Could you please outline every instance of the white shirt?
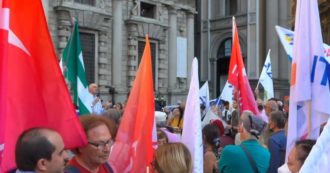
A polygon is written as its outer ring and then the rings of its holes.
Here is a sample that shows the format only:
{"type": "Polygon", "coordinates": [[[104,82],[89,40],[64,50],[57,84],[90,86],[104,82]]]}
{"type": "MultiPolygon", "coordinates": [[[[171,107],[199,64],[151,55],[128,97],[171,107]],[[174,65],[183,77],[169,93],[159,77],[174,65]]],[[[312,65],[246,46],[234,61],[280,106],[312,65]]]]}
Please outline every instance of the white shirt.
{"type": "Polygon", "coordinates": [[[93,100],[94,99],[91,106],[92,110],[92,113],[98,115],[102,114],[104,111],[104,110],[102,106],[100,98],[96,96],[93,96],[93,100]]]}

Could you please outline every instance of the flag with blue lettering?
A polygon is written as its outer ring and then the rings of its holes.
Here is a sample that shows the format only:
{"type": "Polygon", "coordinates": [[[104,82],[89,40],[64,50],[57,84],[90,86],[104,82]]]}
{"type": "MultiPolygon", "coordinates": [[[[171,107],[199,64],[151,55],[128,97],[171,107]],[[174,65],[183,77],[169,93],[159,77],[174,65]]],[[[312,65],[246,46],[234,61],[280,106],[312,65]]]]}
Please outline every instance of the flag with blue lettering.
{"type": "MultiPolygon", "coordinates": [[[[330,99],[329,76],[330,65],[328,59],[325,55],[322,39],[318,5],[317,0],[298,0],[297,3],[295,26],[296,31],[294,36],[293,59],[291,77],[290,100],[290,106],[288,127],[287,150],[287,155],[294,146],[297,140],[309,138],[310,139],[318,139],[320,125],[326,121],[330,115],[329,103],[330,99]]],[[[323,172],[321,171],[316,171],[317,161],[315,160],[308,165],[312,167],[313,172],[323,172]]],[[[326,146],[320,146],[324,148],[326,146]]]]}
{"type": "Polygon", "coordinates": [[[272,76],[272,70],[270,56],[270,49],[269,51],[266,58],[265,63],[262,70],[259,80],[260,83],[263,87],[265,91],[264,99],[267,100],[274,97],[274,90],[272,76]]]}
{"type": "Polygon", "coordinates": [[[200,87],[199,94],[200,104],[203,104],[205,106],[205,110],[208,111],[210,107],[209,91],[208,81],[207,80],[201,88],[200,87]]]}

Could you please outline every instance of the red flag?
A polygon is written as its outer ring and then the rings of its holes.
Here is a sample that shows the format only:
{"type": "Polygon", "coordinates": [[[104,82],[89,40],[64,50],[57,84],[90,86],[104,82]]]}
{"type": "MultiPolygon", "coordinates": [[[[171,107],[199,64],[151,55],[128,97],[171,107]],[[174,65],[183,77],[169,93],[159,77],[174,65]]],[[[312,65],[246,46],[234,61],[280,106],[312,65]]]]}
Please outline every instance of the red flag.
{"type": "Polygon", "coordinates": [[[246,72],[243,61],[242,56],[241,50],[239,42],[238,32],[235,21],[233,18],[233,37],[232,50],[228,75],[228,82],[232,84],[235,88],[235,91],[238,91],[239,93],[238,95],[242,111],[249,110],[253,112],[255,114],[259,114],[256,102],[247,77],[246,72]]]}
{"type": "Polygon", "coordinates": [[[15,167],[14,151],[16,141],[21,132],[32,127],[48,127],[56,130],[62,135],[65,144],[67,148],[71,148],[84,145],[87,141],[83,130],[77,117],[67,88],[59,67],[57,58],[54,50],[42,7],[41,0],[4,0],[0,4],[0,82],[0,103],[1,107],[0,114],[1,125],[0,132],[0,140],[1,168],[0,172],[4,172],[15,167]]]}
{"type": "Polygon", "coordinates": [[[154,97],[153,88],[152,67],[150,45],[148,37],[146,35],[146,44],[140,65],[132,88],[130,94],[119,129],[117,134],[116,141],[112,149],[110,157],[110,163],[118,173],[145,173],[148,165],[150,167],[153,159],[152,132],[154,120],[154,97]]]}

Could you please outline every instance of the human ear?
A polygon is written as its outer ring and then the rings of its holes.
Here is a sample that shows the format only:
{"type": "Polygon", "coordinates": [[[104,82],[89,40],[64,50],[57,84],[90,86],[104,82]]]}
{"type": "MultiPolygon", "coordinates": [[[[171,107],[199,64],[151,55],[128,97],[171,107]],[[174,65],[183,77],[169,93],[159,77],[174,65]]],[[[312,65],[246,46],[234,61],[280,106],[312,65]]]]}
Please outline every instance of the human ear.
{"type": "Polygon", "coordinates": [[[47,160],[43,158],[41,160],[40,158],[37,162],[36,166],[36,170],[41,171],[39,172],[43,172],[47,171],[47,167],[46,166],[47,160]]]}

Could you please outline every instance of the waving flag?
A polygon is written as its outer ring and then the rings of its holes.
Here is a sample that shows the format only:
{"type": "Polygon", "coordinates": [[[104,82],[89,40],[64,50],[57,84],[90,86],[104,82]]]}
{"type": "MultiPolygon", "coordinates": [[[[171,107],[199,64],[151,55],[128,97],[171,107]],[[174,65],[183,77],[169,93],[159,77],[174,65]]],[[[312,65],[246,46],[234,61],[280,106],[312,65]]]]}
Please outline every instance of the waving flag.
{"type": "MultiPolygon", "coordinates": [[[[293,55],[293,48],[294,32],[285,28],[279,26],[275,26],[278,36],[285,50],[288,55],[290,61],[292,61],[293,55]]],[[[323,46],[325,50],[325,56],[329,58],[330,58],[330,48],[328,44],[323,43],[323,46]]]]}
{"type": "Polygon", "coordinates": [[[208,82],[207,80],[201,88],[200,88],[199,92],[199,96],[200,104],[206,105],[205,106],[206,109],[204,110],[208,111],[210,109],[210,105],[209,90],[208,82]]]}
{"type": "Polygon", "coordinates": [[[233,85],[238,92],[239,92],[238,97],[240,104],[242,112],[246,110],[251,110],[254,114],[259,115],[256,102],[249,83],[243,61],[239,42],[238,31],[236,25],[234,17],[233,19],[233,37],[232,50],[228,75],[228,82],[233,85]]]}
{"type": "Polygon", "coordinates": [[[154,123],[154,98],[153,85],[152,68],[150,44],[148,36],[146,36],[146,43],[141,62],[139,66],[133,86],[131,90],[121,123],[117,134],[116,141],[112,149],[110,157],[110,162],[117,173],[145,173],[148,166],[150,169],[153,158],[152,134],[154,123]]]}
{"type": "Polygon", "coordinates": [[[222,100],[228,101],[230,104],[231,105],[232,105],[233,99],[233,93],[234,89],[232,85],[227,81],[221,93],[220,98],[222,100]]]}
{"type": "Polygon", "coordinates": [[[5,172],[15,167],[15,160],[14,156],[15,146],[18,137],[24,130],[35,127],[46,127],[54,129],[60,133],[64,140],[66,147],[71,148],[82,146],[87,143],[85,134],[76,115],[70,96],[61,73],[48,29],[43,10],[41,0],[1,0],[0,5],[0,81],[0,121],[0,156],[1,168],[0,172],[5,172]]]}
{"type": "MultiPolygon", "coordinates": [[[[330,115],[329,102],[330,98],[329,83],[329,73],[330,67],[329,62],[324,55],[324,48],[322,45],[322,38],[317,0],[298,0],[297,4],[295,25],[296,33],[294,37],[293,62],[291,76],[290,101],[290,106],[288,127],[287,150],[287,155],[292,148],[296,140],[308,138],[314,139],[318,138],[320,125],[326,121],[330,115]]],[[[316,167],[316,161],[310,164],[312,167],[316,167]]]]}
{"type": "Polygon", "coordinates": [[[67,45],[64,50],[62,59],[61,59],[63,71],[66,78],[70,84],[70,88],[73,94],[73,100],[75,104],[79,107],[79,114],[92,114],[92,103],[94,99],[92,95],[88,90],[88,84],[86,78],[83,57],[80,42],[79,30],[77,21],[75,21],[73,31],[70,39],[69,40],[67,45]]]}
{"type": "Polygon", "coordinates": [[[191,74],[191,79],[189,91],[187,98],[185,111],[184,114],[184,121],[182,135],[182,141],[189,149],[192,156],[193,164],[193,173],[203,173],[203,147],[202,138],[201,119],[199,101],[198,102],[199,96],[199,90],[198,67],[198,62],[197,58],[194,58],[192,63],[191,74]]]}
{"type": "Polygon", "coordinates": [[[285,28],[279,26],[275,26],[275,28],[279,37],[280,40],[285,50],[288,55],[289,61],[292,61],[293,53],[293,44],[294,36],[294,32],[285,28]]]}
{"type": "Polygon", "coordinates": [[[260,83],[263,87],[265,91],[265,100],[267,100],[274,97],[274,90],[272,76],[272,70],[270,56],[270,49],[269,51],[266,58],[265,63],[262,70],[259,80],[260,83]]]}

